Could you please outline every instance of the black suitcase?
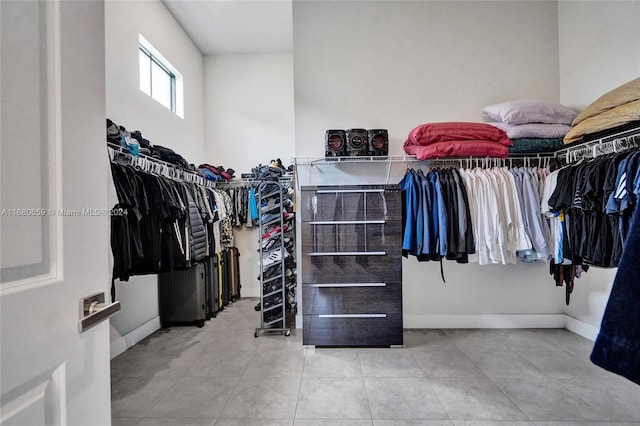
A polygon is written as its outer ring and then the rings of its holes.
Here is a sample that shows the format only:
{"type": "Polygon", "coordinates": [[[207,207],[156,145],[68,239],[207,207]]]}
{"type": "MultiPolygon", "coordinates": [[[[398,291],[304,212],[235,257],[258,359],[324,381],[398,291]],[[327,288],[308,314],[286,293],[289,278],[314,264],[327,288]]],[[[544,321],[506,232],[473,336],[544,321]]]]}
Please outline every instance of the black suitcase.
{"type": "Polygon", "coordinates": [[[211,257],[208,257],[202,262],[205,266],[206,299],[207,313],[209,318],[215,318],[219,310],[220,291],[219,290],[219,268],[218,257],[215,255],[211,257]]]}
{"type": "Polygon", "coordinates": [[[238,249],[236,247],[232,247],[229,249],[230,273],[230,299],[234,302],[241,297],[240,290],[241,289],[240,272],[239,258],[240,254],[238,249]]]}
{"type": "Polygon", "coordinates": [[[219,264],[220,272],[220,309],[229,304],[230,299],[229,278],[229,270],[228,272],[229,259],[228,252],[225,248],[220,254],[220,266],[219,264]]]}
{"type": "Polygon", "coordinates": [[[223,270],[223,301],[225,305],[227,305],[232,302],[231,293],[231,258],[229,249],[225,249],[223,252],[223,262],[222,266],[223,270]]]}
{"type": "Polygon", "coordinates": [[[160,319],[163,326],[174,323],[194,323],[199,327],[203,327],[205,319],[208,319],[206,301],[206,288],[205,267],[201,262],[188,269],[173,271],[159,274],[158,279],[158,288],[160,319]]]}

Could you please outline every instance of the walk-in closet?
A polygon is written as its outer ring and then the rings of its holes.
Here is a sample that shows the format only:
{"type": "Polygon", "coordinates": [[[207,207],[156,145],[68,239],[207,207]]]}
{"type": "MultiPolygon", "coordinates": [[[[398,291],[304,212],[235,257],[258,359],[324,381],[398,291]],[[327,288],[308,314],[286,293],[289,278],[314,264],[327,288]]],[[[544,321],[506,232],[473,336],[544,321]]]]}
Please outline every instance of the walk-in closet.
{"type": "Polygon", "coordinates": [[[640,1],[513,1],[149,0],[115,1],[1,0],[0,5],[0,235],[0,425],[229,426],[382,426],[399,425],[628,426],[640,424],[640,263],[640,1]]]}

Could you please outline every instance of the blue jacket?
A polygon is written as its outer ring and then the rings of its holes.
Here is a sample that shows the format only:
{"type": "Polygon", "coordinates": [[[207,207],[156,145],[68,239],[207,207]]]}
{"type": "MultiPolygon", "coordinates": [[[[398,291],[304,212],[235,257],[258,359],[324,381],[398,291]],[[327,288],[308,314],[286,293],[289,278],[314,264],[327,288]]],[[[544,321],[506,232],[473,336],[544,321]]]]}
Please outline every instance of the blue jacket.
{"type": "Polygon", "coordinates": [[[415,173],[411,170],[406,173],[400,184],[401,189],[404,193],[405,197],[406,213],[406,220],[404,229],[402,250],[405,257],[409,254],[414,255],[419,254],[418,247],[422,248],[422,235],[418,236],[417,232],[418,228],[422,229],[422,222],[421,197],[421,193],[420,182],[415,173]]]}
{"type": "Polygon", "coordinates": [[[595,342],[591,357],[593,363],[605,369],[620,375],[640,385],[640,261],[640,209],[635,209],[628,235],[620,261],[611,292],[603,317],[599,334],[595,342]]]}

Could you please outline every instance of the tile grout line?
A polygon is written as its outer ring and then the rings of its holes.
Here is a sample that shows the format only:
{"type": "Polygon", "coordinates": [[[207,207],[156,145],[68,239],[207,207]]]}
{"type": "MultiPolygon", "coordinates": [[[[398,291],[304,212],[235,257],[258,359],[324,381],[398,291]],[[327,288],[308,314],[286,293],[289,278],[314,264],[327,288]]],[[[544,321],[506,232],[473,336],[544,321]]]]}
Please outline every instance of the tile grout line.
{"type": "Polygon", "coordinates": [[[362,382],[365,393],[365,395],[367,399],[367,404],[369,409],[369,413],[372,426],[374,423],[373,414],[371,401],[369,397],[365,379],[366,378],[362,367],[362,361],[360,358],[360,351],[356,349],[356,354],[358,361],[358,362],[360,369],[362,382]]]}
{"type": "Polygon", "coordinates": [[[297,393],[295,406],[293,416],[292,422],[292,426],[295,425],[299,403],[300,401],[300,396],[302,387],[302,383],[304,376],[304,372],[306,364],[306,359],[308,351],[308,348],[303,345],[303,351],[304,349],[303,357],[303,361],[302,370],[300,375],[300,379],[297,393]]]}
{"type": "MultiPolygon", "coordinates": [[[[470,357],[464,349],[457,345],[455,341],[453,342],[472,363],[499,391],[523,414],[530,420],[528,421],[533,421],[515,401],[506,394],[500,386],[496,383],[494,381],[475,361],[472,357],[470,357]]],[[[507,349],[512,352],[521,357],[521,355],[514,351],[509,347],[507,349]]],[[[445,331],[445,334],[449,335],[445,331]]],[[[526,358],[524,359],[529,362],[526,358]]]]}
{"type": "Polygon", "coordinates": [[[432,386],[431,379],[428,375],[423,369],[415,358],[413,352],[409,350],[409,352],[416,363],[422,372],[423,377],[436,398],[448,417],[448,420],[455,425],[455,422],[451,415],[443,403],[440,397],[432,386]]]}

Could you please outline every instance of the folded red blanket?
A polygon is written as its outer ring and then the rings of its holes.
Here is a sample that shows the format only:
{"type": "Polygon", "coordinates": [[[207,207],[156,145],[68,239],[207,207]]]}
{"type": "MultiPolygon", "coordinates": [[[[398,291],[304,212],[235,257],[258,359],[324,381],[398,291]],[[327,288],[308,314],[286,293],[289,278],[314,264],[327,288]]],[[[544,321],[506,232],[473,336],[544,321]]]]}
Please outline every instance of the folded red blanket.
{"type": "Polygon", "coordinates": [[[504,130],[485,123],[465,122],[442,122],[438,123],[428,123],[420,125],[415,128],[409,133],[406,144],[409,143],[413,145],[426,145],[434,143],[452,141],[476,141],[480,140],[496,142],[508,147],[513,145],[511,141],[504,130]]]}
{"type": "Polygon", "coordinates": [[[476,157],[488,157],[506,158],[509,153],[508,147],[496,142],[484,140],[468,140],[455,141],[437,142],[422,146],[412,144],[407,140],[404,144],[404,149],[407,154],[416,156],[418,160],[423,160],[433,158],[456,157],[467,157],[471,156],[476,157]]]}

